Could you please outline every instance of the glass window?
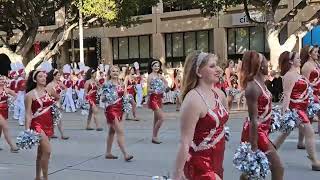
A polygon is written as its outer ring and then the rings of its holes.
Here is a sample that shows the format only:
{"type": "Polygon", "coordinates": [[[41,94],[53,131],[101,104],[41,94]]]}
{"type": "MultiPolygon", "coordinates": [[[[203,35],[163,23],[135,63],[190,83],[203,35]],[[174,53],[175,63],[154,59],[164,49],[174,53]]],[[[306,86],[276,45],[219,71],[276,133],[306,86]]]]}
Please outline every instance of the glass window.
{"type": "Polygon", "coordinates": [[[129,58],[139,58],[139,50],[138,37],[129,37],[129,58]]]}
{"type": "Polygon", "coordinates": [[[171,37],[172,39],[172,34],[166,34],[166,57],[172,57],[172,42],[171,39],[172,41],[171,37]]]}
{"type": "Polygon", "coordinates": [[[128,59],[128,38],[126,37],[122,37],[124,38],[119,38],[119,59],[128,59]]]}
{"type": "Polygon", "coordinates": [[[228,29],[228,33],[227,31],[228,35],[228,54],[235,54],[235,29],[228,29]]]}
{"type": "Polygon", "coordinates": [[[114,38],[112,39],[113,47],[113,58],[115,59],[119,59],[118,56],[118,38],[114,38]]]}
{"type": "Polygon", "coordinates": [[[196,42],[195,44],[196,40],[195,42],[196,38],[196,33],[194,32],[186,32],[184,35],[184,44],[185,42],[184,53],[186,57],[189,53],[190,53],[196,49],[196,42]]]}
{"type": "Polygon", "coordinates": [[[183,33],[174,33],[173,35],[172,33],[173,49],[173,57],[183,57],[184,53],[183,55],[183,33]]]}
{"type": "Polygon", "coordinates": [[[209,30],[209,52],[213,53],[214,51],[214,39],[213,30],[209,30]]]}
{"type": "Polygon", "coordinates": [[[236,31],[236,53],[238,54],[242,54],[246,51],[249,50],[249,32],[248,28],[237,28],[236,31]]]}
{"type": "Polygon", "coordinates": [[[208,39],[209,39],[208,35],[208,31],[200,31],[198,32],[197,33],[197,50],[203,51],[204,52],[208,52],[209,48],[208,45],[209,45],[208,41],[209,43],[208,39]]]}
{"type": "Polygon", "coordinates": [[[263,27],[254,27],[250,28],[250,50],[256,50],[258,52],[264,52],[264,31],[263,27]]]}
{"type": "Polygon", "coordinates": [[[149,40],[150,36],[142,36],[138,37],[140,38],[140,58],[149,58],[150,56],[150,45],[149,47],[150,43],[149,40]]]}

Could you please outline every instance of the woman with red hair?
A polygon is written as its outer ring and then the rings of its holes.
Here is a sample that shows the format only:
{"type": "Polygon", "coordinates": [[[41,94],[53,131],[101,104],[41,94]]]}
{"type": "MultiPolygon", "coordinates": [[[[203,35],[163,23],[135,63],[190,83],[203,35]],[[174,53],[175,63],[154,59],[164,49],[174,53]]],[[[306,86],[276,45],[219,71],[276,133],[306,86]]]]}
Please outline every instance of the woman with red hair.
{"type": "MultiPolygon", "coordinates": [[[[315,98],[318,102],[320,95],[320,66],[318,61],[319,57],[319,47],[317,46],[307,46],[303,48],[302,47],[300,56],[302,65],[301,74],[308,79],[313,90],[313,93],[315,98]]],[[[305,146],[303,142],[304,138],[301,128],[299,130],[299,139],[297,147],[299,149],[305,149],[305,146]]],[[[313,121],[319,121],[318,118],[320,117],[316,116],[312,119],[309,120],[313,121]]],[[[318,123],[318,133],[320,130],[320,123],[318,123]]]]}
{"type": "MultiPolygon", "coordinates": [[[[250,143],[253,151],[260,150],[264,152],[268,158],[272,175],[272,180],[282,180],[284,175],[284,169],[279,156],[275,148],[269,139],[269,135],[271,123],[272,103],[272,96],[264,83],[265,82],[265,78],[268,74],[268,63],[265,57],[261,54],[254,51],[248,51],[244,53],[242,64],[242,67],[240,72],[241,76],[240,82],[245,92],[245,95],[248,108],[248,112],[249,116],[245,122],[242,133],[241,141],[250,143]]],[[[243,174],[240,179],[246,179],[243,174]]]]}
{"type": "MultiPolygon", "coordinates": [[[[312,170],[320,171],[320,162],[317,158],[315,140],[314,132],[307,114],[307,109],[309,102],[308,89],[310,85],[308,80],[299,73],[301,64],[301,62],[299,54],[295,52],[290,52],[286,51],[281,54],[279,58],[279,65],[281,72],[280,72],[283,77],[283,85],[284,95],[282,107],[284,112],[288,110],[296,110],[299,117],[301,123],[301,127],[306,139],[306,149],[308,154],[308,158],[311,160],[312,166],[312,170]]],[[[275,144],[276,148],[279,148],[290,133],[291,132],[283,133],[276,139],[275,144]]]]}

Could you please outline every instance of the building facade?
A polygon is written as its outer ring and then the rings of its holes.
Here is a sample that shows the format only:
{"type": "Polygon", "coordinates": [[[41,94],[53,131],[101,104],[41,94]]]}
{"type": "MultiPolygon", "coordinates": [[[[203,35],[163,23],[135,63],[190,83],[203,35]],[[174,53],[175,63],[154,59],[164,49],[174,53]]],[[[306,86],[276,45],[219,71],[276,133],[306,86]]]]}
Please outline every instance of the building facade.
{"type": "MultiPolygon", "coordinates": [[[[128,28],[104,27],[84,28],[84,43],[85,63],[90,66],[95,67],[100,63],[115,64],[122,66],[138,61],[141,65],[142,69],[145,69],[150,59],[155,58],[160,59],[168,67],[179,67],[183,65],[186,56],[193,50],[198,50],[214,53],[219,56],[219,64],[222,65],[226,63],[228,59],[238,60],[246,50],[255,50],[264,54],[269,57],[269,48],[265,37],[266,33],[263,27],[253,25],[249,23],[241,6],[229,9],[218,16],[214,17],[202,17],[199,9],[185,10],[191,7],[167,5],[169,4],[158,3],[156,7],[146,11],[141,16],[141,23],[128,28]]],[[[311,0],[309,5],[298,12],[294,19],[284,28],[280,34],[280,41],[284,42],[288,36],[298,28],[303,22],[308,20],[316,11],[320,9],[320,5],[312,5],[312,3],[318,3],[320,0],[311,0]]],[[[57,62],[59,66],[74,61],[79,61],[79,55],[78,30],[74,30],[69,40],[63,46],[60,54],[57,58],[57,62]]],[[[44,43],[48,41],[54,29],[59,26],[59,17],[62,13],[56,13],[56,24],[52,26],[46,26],[41,28],[36,38],[37,41],[44,43]]],[[[276,15],[276,19],[281,19],[291,11],[294,7],[298,6],[301,0],[283,0],[276,15]]],[[[306,36],[310,38],[300,39],[295,49],[299,49],[303,44],[307,44],[308,39],[319,36],[320,30],[315,30],[306,36]]],[[[256,18],[264,19],[261,15],[255,13],[256,18]]]]}

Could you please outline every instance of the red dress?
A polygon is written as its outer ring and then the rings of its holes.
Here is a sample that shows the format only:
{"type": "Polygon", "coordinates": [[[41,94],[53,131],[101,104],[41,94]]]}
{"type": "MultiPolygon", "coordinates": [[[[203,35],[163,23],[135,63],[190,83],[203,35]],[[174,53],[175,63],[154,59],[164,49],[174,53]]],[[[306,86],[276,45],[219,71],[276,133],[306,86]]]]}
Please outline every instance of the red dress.
{"type": "Polygon", "coordinates": [[[133,96],[134,98],[136,94],[135,88],[136,82],[132,80],[133,81],[128,80],[127,93],[133,96]]]}
{"type": "Polygon", "coordinates": [[[148,100],[148,107],[154,111],[163,107],[162,106],[163,93],[157,93],[153,92],[155,93],[151,93],[148,100]]]}
{"type": "Polygon", "coordinates": [[[100,86],[102,86],[104,84],[105,80],[104,78],[100,78],[98,81],[100,86]]]}
{"type": "Polygon", "coordinates": [[[3,90],[0,94],[0,114],[6,121],[8,118],[8,102],[7,104],[8,97],[7,93],[3,90]]]}
{"type": "Polygon", "coordinates": [[[16,80],[12,80],[10,83],[10,89],[16,92],[17,92],[16,89],[16,80]]]}
{"type": "MultiPolygon", "coordinates": [[[[212,109],[208,106],[208,112],[205,117],[199,119],[196,125],[192,143],[189,149],[190,159],[186,163],[184,167],[184,174],[188,180],[215,180],[215,173],[223,180],[223,165],[225,146],[225,135],[224,126],[228,119],[228,113],[220,101],[217,100],[214,108],[212,109]]],[[[203,100],[208,105],[205,98],[199,93],[203,100]]],[[[215,92],[216,99],[218,99],[218,96],[215,92]]]]}
{"type": "Polygon", "coordinates": [[[318,101],[318,99],[320,96],[320,70],[318,67],[316,68],[310,73],[309,78],[310,85],[311,85],[313,89],[313,93],[315,97],[315,100],[318,101]]]}
{"type": "Polygon", "coordinates": [[[18,80],[16,86],[16,92],[23,91],[25,91],[26,87],[26,80],[24,79],[20,79],[22,80],[18,80]]]}
{"type": "Polygon", "coordinates": [[[289,108],[297,110],[297,112],[300,118],[301,123],[310,123],[310,121],[307,114],[307,110],[309,103],[308,89],[309,85],[308,81],[304,78],[302,77],[296,81],[293,88],[291,93],[290,98],[289,108]]]}
{"type": "Polygon", "coordinates": [[[88,94],[86,95],[86,99],[89,103],[92,106],[97,104],[97,91],[98,87],[97,87],[96,83],[90,83],[88,89],[88,94]]]}
{"type": "Polygon", "coordinates": [[[123,107],[122,100],[122,96],[124,95],[124,91],[122,87],[119,84],[117,88],[118,99],[114,104],[110,105],[107,106],[105,110],[105,114],[107,121],[108,124],[113,124],[116,118],[119,122],[122,120],[123,113],[122,108],[123,107]]]}
{"type": "Polygon", "coordinates": [[[52,114],[51,107],[54,103],[54,101],[48,93],[41,97],[39,97],[35,90],[35,94],[36,100],[33,100],[32,103],[31,108],[33,116],[31,122],[31,126],[29,127],[39,133],[42,131],[49,137],[51,137],[54,133],[53,119],[52,114]]]}
{"type": "MultiPolygon", "coordinates": [[[[269,137],[271,123],[272,105],[272,97],[271,93],[266,89],[268,88],[263,88],[255,79],[255,81],[261,89],[262,93],[258,98],[258,147],[261,151],[266,152],[269,150],[269,146],[270,142],[269,137]]],[[[249,137],[250,139],[250,120],[247,118],[243,126],[241,141],[244,142],[250,142],[249,137]]]]}

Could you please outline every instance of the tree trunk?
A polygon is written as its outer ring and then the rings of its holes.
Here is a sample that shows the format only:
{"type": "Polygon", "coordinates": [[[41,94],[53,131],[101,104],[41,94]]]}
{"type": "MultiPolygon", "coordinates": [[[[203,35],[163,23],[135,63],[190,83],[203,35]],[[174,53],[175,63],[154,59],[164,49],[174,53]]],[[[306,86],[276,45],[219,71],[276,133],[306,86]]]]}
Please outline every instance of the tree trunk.
{"type": "Polygon", "coordinates": [[[51,37],[50,43],[46,46],[46,48],[42,50],[39,54],[28,63],[25,69],[27,73],[36,68],[35,67],[35,66],[44,60],[49,60],[50,58],[58,53],[59,53],[59,49],[64,43],[68,38],[71,31],[71,30],[77,26],[77,23],[75,23],[73,24],[67,28],[65,27],[67,26],[63,26],[55,30],[55,31],[51,37]],[[63,33],[61,38],[58,42],[57,38],[63,29],[63,33]]]}

